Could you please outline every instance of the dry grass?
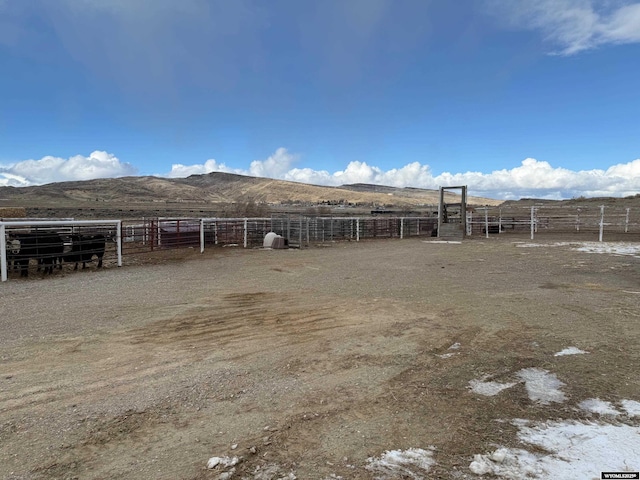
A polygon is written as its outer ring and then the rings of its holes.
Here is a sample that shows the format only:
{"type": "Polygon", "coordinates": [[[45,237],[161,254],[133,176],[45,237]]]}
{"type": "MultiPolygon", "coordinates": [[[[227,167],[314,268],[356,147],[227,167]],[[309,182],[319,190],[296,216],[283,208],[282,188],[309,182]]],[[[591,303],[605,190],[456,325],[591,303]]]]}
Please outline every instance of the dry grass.
{"type": "Polygon", "coordinates": [[[21,207],[0,207],[0,219],[7,218],[24,218],[27,216],[27,212],[25,208],[21,207]]]}

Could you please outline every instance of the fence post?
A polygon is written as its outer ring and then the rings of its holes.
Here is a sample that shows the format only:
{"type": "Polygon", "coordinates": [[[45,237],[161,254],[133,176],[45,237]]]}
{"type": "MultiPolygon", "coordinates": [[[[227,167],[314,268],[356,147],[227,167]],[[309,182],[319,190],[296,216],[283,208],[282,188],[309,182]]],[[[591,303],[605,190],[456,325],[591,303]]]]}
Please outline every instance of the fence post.
{"type": "Polygon", "coordinates": [[[404,238],[403,234],[404,230],[404,217],[401,217],[400,222],[400,239],[402,239],[404,238]]]}
{"type": "Polygon", "coordinates": [[[360,219],[359,216],[356,220],[356,241],[358,241],[359,243],[360,237],[360,219]]]}
{"type": "Polygon", "coordinates": [[[158,220],[150,220],[149,226],[148,226],[150,250],[153,251],[156,244],[156,221],[158,220]]]}
{"type": "Polygon", "coordinates": [[[499,211],[499,229],[498,233],[501,234],[502,232],[502,208],[500,208],[499,211]]]}
{"type": "Polygon", "coordinates": [[[247,248],[248,232],[248,220],[246,217],[244,220],[244,248],[247,248]]]}
{"type": "Polygon", "coordinates": [[[420,220],[418,217],[417,222],[417,228],[416,233],[417,231],[417,236],[421,235],[420,234],[420,220]]]}
{"type": "Polygon", "coordinates": [[[473,230],[473,223],[472,225],[473,219],[473,212],[469,211],[467,213],[467,223],[466,221],[467,234],[468,236],[472,236],[473,230]]]}
{"type": "Polygon", "coordinates": [[[5,234],[6,228],[3,223],[0,227],[0,269],[1,271],[0,276],[0,280],[3,282],[7,281],[7,259],[6,242],[6,238],[5,234]]]}
{"type": "MultiPolygon", "coordinates": [[[[142,243],[145,247],[148,241],[148,237],[147,222],[144,216],[142,219],[143,223],[142,230],[143,231],[142,236],[142,243]]],[[[134,234],[134,241],[135,239],[135,232],[134,234]]]]}
{"type": "Polygon", "coordinates": [[[530,224],[531,232],[530,237],[532,241],[534,239],[535,223],[534,217],[535,207],[533,206],[531,206],[531,211],[530,224]]]}
{"type": "Polygon", "coordinates": [[[200,253],[203,253],[205,248],[205,242],[204,223],[204,219],[200,218],[200,253]]]}
{"type": "Polygon", "coordinates": [[[599,208],[601,208],[601,214],[599,232],[599,242],[601,242],[603,241],[603,237],[604,217],[604,212],[605,206],[603,205],[599,208]]]}
{"type": "Polygon", "coordinates": [[[489,232],[488,213],[488,208],[489,207],[485,208],[485,226],[486,238],[489,238],[489,232]]]}
{"type": "Polygon", "coordinates": [[[625,229],[624,232],[627,233],[628,233],[629,217],[630,213],[630,209],[628,206],[626,209],[625,225],[625,229]]]}
{"type": "Polygon", "coordinates": [[[576,227],[576,231],[579,232],[580,230],[580,215],[581,209],[579,208],[578,207],[577,212],[576,227]]]}
{"type": "Polygon", "coordinates": [[[117,259],[118,257],[117,263],[118,267],[122,267],[122,221],[120,220],[117,224],[116,230],[117,252],[117,259]]]}

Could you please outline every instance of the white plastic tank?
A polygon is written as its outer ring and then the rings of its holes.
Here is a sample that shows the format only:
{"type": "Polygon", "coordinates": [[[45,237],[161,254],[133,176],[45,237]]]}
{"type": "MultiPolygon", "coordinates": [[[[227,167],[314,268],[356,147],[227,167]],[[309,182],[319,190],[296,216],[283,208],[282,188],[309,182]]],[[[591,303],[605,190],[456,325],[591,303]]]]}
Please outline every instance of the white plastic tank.
{"type": "Polygon", "coordinates": [[[272,248],[274,240],[278,237],[280,236],[275,233],[276,232],[268,232],[265,236],[264,238],[263,245],[264,248],[272,248]]]}

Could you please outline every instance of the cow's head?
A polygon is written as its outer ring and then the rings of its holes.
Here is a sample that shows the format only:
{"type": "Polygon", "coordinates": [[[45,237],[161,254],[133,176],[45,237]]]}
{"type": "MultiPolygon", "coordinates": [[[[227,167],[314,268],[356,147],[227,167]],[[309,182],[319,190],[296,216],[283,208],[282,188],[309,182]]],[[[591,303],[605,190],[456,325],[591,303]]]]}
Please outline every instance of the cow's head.
{"type": "Polygon", "coordinates": [[[7,249],[10,254],[14,255],[18,255],[20,251],[20,247],[21,245],[19,240],[17,239],[12,239],[7,242],[7,249]]]}

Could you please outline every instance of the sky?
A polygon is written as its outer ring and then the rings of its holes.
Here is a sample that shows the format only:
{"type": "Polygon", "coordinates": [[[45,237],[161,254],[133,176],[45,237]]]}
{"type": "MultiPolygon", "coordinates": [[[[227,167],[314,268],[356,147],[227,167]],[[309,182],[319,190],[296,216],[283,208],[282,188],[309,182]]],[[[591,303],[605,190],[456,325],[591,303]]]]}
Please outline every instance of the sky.
{"type": "Polygon", "coordinates": [[[640,1],[625,0],[286,0],[0,0],[0,186],[25,186],[72,180],[140,175],[180,177],[217,171],[327,185],[364,183],[436,189],[442,186],[468,185],[469,194],[499,199],[622,196],[640,194],[640,1]]]}

